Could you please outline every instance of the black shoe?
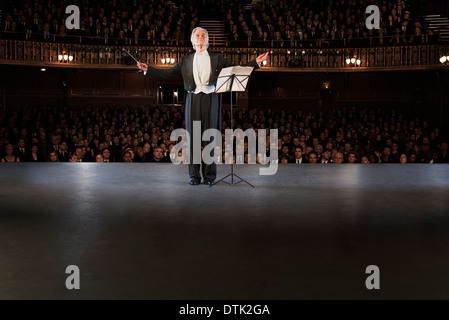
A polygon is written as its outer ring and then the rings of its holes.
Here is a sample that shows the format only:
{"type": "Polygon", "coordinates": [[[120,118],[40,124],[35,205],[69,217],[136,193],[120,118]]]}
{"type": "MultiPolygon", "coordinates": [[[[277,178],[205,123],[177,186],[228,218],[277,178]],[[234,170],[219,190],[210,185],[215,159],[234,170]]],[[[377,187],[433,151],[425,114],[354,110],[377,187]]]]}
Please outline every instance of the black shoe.
{"type": "Polygon", "coordinates": [[[189,183],[191,185],[199,185],[199,181],[200,182],[198,179],[192,178],[189,183]]]}
{"type": "Polygon", "coordinates": [[[212,180],[205,180],[204,183],[205,184],[211,186],[209,185],[213,185],[214,181],[212,180]]]}

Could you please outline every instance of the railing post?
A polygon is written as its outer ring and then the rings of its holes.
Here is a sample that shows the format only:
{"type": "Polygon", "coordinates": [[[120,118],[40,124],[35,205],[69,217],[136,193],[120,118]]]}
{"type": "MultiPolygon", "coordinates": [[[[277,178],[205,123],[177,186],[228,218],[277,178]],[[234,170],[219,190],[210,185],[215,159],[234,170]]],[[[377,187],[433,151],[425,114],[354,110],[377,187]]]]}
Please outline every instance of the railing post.
{"type": "Polygon", "coordinates": [[[421,65],[421,46],[418,46],[418,65],[421,65]]]}

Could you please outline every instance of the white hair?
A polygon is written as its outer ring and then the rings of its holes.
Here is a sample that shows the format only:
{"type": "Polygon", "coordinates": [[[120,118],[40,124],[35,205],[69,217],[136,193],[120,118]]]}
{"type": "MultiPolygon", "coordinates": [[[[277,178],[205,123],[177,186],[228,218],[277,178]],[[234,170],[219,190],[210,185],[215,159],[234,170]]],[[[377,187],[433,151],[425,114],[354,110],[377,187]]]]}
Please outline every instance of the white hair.
{"type": "Polygon", "coordinates": [[[207,40],[207,45],[206,50],[209,46],[209,38],[208,31],[205,29],[201,27],[197,27],[192,31],[191,36],[191,40],[193,48],[196,50],[196,45],[194,43],[194,36],[197,31],[201,31],[205,32],[206,36],[208,41],[207,40]]]}

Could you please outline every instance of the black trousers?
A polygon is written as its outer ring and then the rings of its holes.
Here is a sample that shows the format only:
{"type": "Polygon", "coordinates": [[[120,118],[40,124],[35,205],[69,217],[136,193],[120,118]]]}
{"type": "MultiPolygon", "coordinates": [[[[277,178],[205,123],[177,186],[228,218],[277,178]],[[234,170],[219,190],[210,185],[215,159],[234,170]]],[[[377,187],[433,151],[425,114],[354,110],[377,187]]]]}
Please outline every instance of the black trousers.
{"type": "MultiPolygon", "coordinates": [[[[186,97],[185,114],[186,131],[190,134],[191,140],[189,151],[190,155],[189,174],[190,178],[201,179],[201,172],[204,179],[214,181],[216,178],[216,164],[214,163],[208,165],[203,162],[201,164],[193,164],[193,121],[201,121],[201,137],[205,130],[213,128],[219,130],[220,112],[219,96],[215,93],[208,94],[202,93],[194,94],[189,92],[186,97]]],[[[206,141],[201,143],[203,148],[212,142],[206,141]]]]}

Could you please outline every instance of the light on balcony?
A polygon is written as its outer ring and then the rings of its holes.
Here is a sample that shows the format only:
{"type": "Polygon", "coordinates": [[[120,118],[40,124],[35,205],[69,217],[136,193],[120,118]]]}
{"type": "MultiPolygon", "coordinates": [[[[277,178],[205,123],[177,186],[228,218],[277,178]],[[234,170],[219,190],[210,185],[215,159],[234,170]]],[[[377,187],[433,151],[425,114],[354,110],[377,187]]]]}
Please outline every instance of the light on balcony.
{"type": "Polygon", "coordinates": [[[440,58],[440,63],[444,64],[447,60],[448,62],[448,56],[443,56],[441,57],[440,58]]]}
{"type": "Polygon", "coordinates": [[[350,60],[353,65],[356,61],[356,60],[357,59],[353,58],[350,60]]]}
{"type": "Polygon", "coordinates": [[[172,59],[171,57],[170,62],[172,65],[175,61],[175,59],[173,58],[172,59]]]}
{"type": "Polygon", "coordinates": [[[68,59],[68,55],[66,54],[64,54],[64,61],[67,61],[68,59]]]}
{"type": "Polygon", "coordinates": [[[350,64],[351,63],[351,59],[347,58],[346,60],[346,64],[350,64]]]}
{"type": "Polygon", "coordinates": [[[59,55],[58,56],[58,60],[61,61],[62,61],[63,57],[61,54],[59,55]]]}
{"type": "Polygon", "coordinates": [[[161,60],[162,64],[165,64],[166,60],[167,59],[163,58],[161,60]]]}
{"type": "Polygon", "coordinates": [[[70,62],[72,62],[74,57],[71,55],[70,54],[68,58],[70,62]]]}
{"type": "Polygon", "coordinates": [[[360,65],[361,64],[361,60],[359,59],[357,59],[356,62],[357,65],[360,65]]]}
{"type": "Polygon", "coordinates": [[[267,61],[265,60],[261,63],[265,66],[267,63],[267,61]]]}

